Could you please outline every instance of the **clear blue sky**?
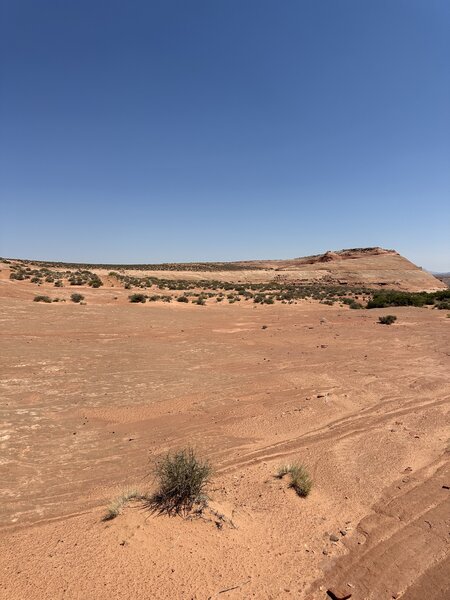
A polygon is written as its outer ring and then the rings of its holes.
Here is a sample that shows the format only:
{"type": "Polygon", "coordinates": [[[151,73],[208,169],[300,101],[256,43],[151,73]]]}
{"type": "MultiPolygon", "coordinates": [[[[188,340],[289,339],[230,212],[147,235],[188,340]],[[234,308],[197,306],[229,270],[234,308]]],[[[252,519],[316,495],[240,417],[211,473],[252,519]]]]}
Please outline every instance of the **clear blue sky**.
{"type": "Polygon", "coordinates": [[[119,0],[2,0],[0,20],[1,79],[0,190],[0,255],[77,261],[146,262],[294,257],[344,247],[379,245],[396,249],[420,265],[435,270],[450,270],[450,2],[446,0],[119,0]]]}

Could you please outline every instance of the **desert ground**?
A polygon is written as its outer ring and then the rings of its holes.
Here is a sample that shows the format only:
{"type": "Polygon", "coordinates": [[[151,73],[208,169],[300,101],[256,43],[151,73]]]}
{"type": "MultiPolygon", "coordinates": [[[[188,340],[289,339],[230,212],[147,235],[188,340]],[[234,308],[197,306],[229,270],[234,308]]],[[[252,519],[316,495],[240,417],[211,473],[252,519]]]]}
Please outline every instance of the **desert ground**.
{"type": "MultiPolygon", "coordinates": [[[[350,598],[354,600],[442,600],[450,597],[450,322],[447,311],[412,307],[354,310],[339,304],[328,306],[308,298],[293,304],[258,305],[251,302],[193,304],[169,303],[129,304],[129,291],[107,282],[100,289],[80,288],[87,304],[32,302],[37,287],[28,281],[10,281],[8,265],[0,265],[1,405],[0,456],[1,600],[96,600],[129,599],[181,600],[305,599],[350,598]],[[108,502],[129,487],[152,490],[151,462],[164,452],[189,445],[212,463],[215,472],[209,491],[212,508],[226,519],[169,517],[150,513],[141,502],[131,502],[115,520],[102,521],[108,502]],[[314,482],[309,497],[301,498],[275,475],[281,463],[296,460],[306,465],[314,482]],[[377,317],[391,313],[398,317],[392,326],[379,325],[377,317]]],[[[56,295],[52,285],[43,283],[38,293],[56,295]]],[[[68,298],[76,288],[56,290],[68,298]]]]}

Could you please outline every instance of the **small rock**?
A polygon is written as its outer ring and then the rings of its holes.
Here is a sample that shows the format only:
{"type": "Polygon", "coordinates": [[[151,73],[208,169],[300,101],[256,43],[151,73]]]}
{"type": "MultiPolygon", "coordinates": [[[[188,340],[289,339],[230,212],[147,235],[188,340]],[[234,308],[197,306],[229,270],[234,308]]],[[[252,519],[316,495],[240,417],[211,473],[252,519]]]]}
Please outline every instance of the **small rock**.
{"type": "Polygon", "coordinates": [[[339,541],[339,537],[334,534],[331,534],[329,538],[330,540],[330,541],[334,542],[338,542],[339,541]]]}
{"type": "Polygon", "coordinates": [[[347,535],[347,531],[345,530],[340,530],[340,534],[343,536],[346,536],[347,535]]]}
{"type": "Polygon", "coordinates": [[[442,484],[442,488],[448,490],[450,490],[450,485],[445,485],[447,484],[443,485],[442,484]]]}

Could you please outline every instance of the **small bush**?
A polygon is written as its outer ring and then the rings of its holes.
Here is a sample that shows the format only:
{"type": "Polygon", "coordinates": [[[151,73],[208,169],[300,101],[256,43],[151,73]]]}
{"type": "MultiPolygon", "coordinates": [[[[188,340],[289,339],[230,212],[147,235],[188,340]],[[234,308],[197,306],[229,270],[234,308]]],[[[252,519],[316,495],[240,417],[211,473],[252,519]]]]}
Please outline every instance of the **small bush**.
{"type": "Polygon", "coordinates": [[[349,308],[352,309],[362,309],[364,308],[363,305],[355,301],[353,301],[349,304],[349,308]]]}
{"type": "Polygon", "coordinates": [[[50,297],[43,295],[39,295],[35,296],[33,301],[36,302],[40,302],[51,303],[52,301],[50,298],[50,297]]]}
{"type": "Polygon", "coordinates": [[[184,296],[181,296],[177,297],[177,302],[188,303],[189,301],[188,297],[183,295],[184,296]]]}
{"type": "Polygon", "coordinates": [[[82,294],[76,293],[72,293],[70,299],[71,297],[71,301],[75,303],[80,303],[83,299],[84,301],[84,297],[82,294]]]}
{"type": "Polygon", "coordinates": [[[186,514],[190,512],[195,504],[206,505],[208,499],[205,492],[207,486],[210,481],[212,470],[208,462],[204,462],[199,459],[192,448],[186,448],[166,455],[156,462],[154,472],[159,484],[158,488],[149,501],[150,508],[158,513],[175,514],[186,514]]]}
{"type": "Polygon", "coordinates": [[[384,316],[380,316],[378,320],[379,323],[381,324],[390,325],[394,323],[397,319],[397,317],[393,315],[388,315],[384,316]]]}
{"type": "Polygon", "coordinates": [[[56,282],[55,280],[54,286],[57,287],[63,287],[63,282],[61,280],[57,280],[56,282]]]}
{"type": "Polygon", "coordinates": [[[294,463],[292,464],[284,465],[279,468],[276,476],[280,479],[287,475],[290,475],[289,487],[293,489],[299,497],[307,497],[311,491],[312,485],[312,481],[307,471],[304,466],[298,463],[294,463]]]}
{"type": "Polygon", "coordinates": [[[450,308],[450,302],[446,301],[440,301],[435,304],[436,308],[440,310],[449,310],[450,308]]]}
{"type": "Polygon", "coordinates": [[[146,301],[146,294],[136,293],[129,296],[129,301],[132,303],[145,303],[146,301]]]}

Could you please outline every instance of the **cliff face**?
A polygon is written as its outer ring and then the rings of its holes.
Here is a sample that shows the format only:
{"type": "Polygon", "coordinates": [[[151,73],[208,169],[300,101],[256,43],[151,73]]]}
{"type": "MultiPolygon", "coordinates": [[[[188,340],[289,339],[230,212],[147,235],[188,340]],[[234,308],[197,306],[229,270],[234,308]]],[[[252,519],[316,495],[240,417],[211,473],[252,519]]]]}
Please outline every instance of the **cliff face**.
{"type": "Polygon", "coordinates": [[[278,267],[278,273],[282,278],[285,274],[288,279],[292,279],[296,272],[298,278],[307,281],[316,279],[339,283],[347,283],[351,285],[366,285],[370,287],[381,287],[409,291],[433,291],[446,288],[445,284],[429,273],[423,270],[393,250],[386,250],[379,248],[369,248],[367,249],[353,249],[334,252],[329,251],[322,255],[284,261],[278,267]]]}

